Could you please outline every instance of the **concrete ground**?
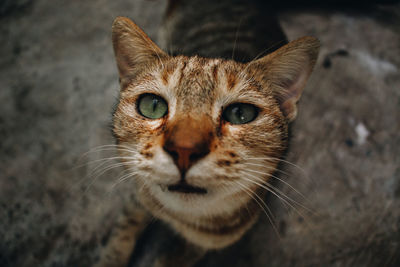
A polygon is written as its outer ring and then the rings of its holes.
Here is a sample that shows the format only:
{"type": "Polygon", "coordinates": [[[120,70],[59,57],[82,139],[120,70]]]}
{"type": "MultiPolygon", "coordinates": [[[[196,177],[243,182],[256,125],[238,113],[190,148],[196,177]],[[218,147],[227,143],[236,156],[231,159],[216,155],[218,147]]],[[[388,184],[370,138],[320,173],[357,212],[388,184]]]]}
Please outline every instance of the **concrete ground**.
{"type": "MultiPolygon", "coordinates": [[[[117,74],[110,41],[110,26],[116,16],[127,16],[133,19],[155,40],[165,6],[162,0],[141,0],[121,1],[91,0],[85,1],[5,0],[0,5],[0,216],[0,266],[90,266],[97,256],[99,246],[104,240],[122,204],[130,195],[118,181],[122,170],[114,169],[100,176],[93,161],[108,155],[104,151],[84,153],[98,146],[113,143],[109,128],[111,110],[118,94],[117,74]]],[[[274,232],[266,216],[262,216],[256,226],[237,244],[222,251],[209,253],[195,266],[400,266],[400,14],[400,4],[383,7],[375,6],[356,11],[347,9],[306,9],[281,12],[282,25],[290,40],[305,35],[318,36],[322,44],[319,61],[300,103],[299,116],[293,127],[294,134],[288,160],[300,167],[285,164],[283,178],[297,190],[301,195],[288,186],[281,186],[288,196],[299,203],[295,209],[271,196],[268,203],[273,207],[278,234],[274,232]],[[311,213],[301,206],[313,209],[317,213],[311,213]]],[[[136,266],[147,266],[174,240],[181,241],[162,224],[154,223],[135,260],[136,266]]]]}

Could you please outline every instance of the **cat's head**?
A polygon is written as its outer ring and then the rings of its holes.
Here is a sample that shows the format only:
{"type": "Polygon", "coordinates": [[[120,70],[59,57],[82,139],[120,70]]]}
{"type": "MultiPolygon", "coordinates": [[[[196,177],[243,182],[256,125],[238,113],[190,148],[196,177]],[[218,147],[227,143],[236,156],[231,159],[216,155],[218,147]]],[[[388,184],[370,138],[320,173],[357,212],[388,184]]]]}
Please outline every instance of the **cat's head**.
{"type": "Polygon", "coordinates": [[[231,213],[249,202],[257,193],[262,194],[268,187],[267,183],[272,176],[287,146],[288,132],[288,123],[295,118],[297,111],[296,105],[317,58],[319,43],[314,37],[303,37],[262,58],[246,64],[229,60],[179,56],[169,56],[147,37],[145,33],[127,18],[116,18],[113,27],[113,44],[120,77],[121,89],[119,103],[114,114],[113,130],[126,166],[131,172],[136,185],[139,201],[154,212],[158,209],[182,215],[189,214],[196,216],[231,213]]]}

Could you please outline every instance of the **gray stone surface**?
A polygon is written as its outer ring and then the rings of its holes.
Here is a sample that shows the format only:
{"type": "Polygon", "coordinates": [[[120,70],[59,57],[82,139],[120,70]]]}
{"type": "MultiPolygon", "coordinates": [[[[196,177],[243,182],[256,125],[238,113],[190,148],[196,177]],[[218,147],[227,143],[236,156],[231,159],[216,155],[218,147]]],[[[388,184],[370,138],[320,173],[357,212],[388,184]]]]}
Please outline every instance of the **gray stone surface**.
{"type": "MultiPolygon", "coordinates": [[[[89,266],[97,256],[97,249],[106,236],[122,201],[129,197],[122,183],[118,183],[122,169],[113,169],[98,178],[95,164],[84,164],[108,155],[103,151],[84,154],[90,149],[113,142],[109,131],[110,113],[118,93],[117,75],[110,42],[110,26],[115,16],[123,15],[133,19],[154,39],[166,4],[162,0],[88,1],[34,0],[10,5],[6,0],[0,10],[9,10],[0,17],[0,104],[0,266],[89,266]]],[[[400,266],[400,260],[400,200],[400,5],[355,12],[339,10],[300,10],[281,13],[283,28],[291,40],[304,35],[313,35],[321,40],[322,48],[315,72],[303,95],[298,119],[293,126],[292,148],[288,160],[301,168],[286,164],[283,169],[290,174],[281,176],[308,199],[303,198],[288,186],[281,186],[288,196],[318,212],[313,215],[300,206],[287,210],[284,203],[271,196],[269,203],[273,209],[280,238],[273,230],[266,216],[261,216],[260,221],[241,242],[223,251],[209,253],[199,266],[400,266]]],[[[140,256],[145,261],[162,252],[156,240],[172,236],[165,227],[158,225],[157,236],[149,234],[140,256]]]]}

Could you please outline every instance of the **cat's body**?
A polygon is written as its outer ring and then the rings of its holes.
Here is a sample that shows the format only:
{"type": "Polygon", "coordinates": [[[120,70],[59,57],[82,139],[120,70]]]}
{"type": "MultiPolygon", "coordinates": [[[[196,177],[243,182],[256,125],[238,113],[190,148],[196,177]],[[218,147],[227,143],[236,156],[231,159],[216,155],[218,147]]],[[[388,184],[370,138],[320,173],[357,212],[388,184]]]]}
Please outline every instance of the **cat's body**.
{"type": "Polygon", "coordinates": [[[225,4],[212,6],[201,14],[190,14],[201,1],[193,1],[191,5],[172,1],[168,10],[166,27],[163,33],[165,46],[171,54],[185,54],[180,56],[170,56],[155,45],[136,25],[126,18],[116,18],[113,27],[113,43],[120,75],[121,89],[119,103],[114,115],[113,131],[119,146],[119,153],[135,180],[132,190],[140,204],[126,213],[122,220],[122,227],[117,227],[101,259],[99,266],[125,266],[138,234],[146,223],[148,218],[140,209],[140,205],[153,216],[163,220],[190,242],[203,249],[219,249],[233,244],[252,226],[261,211],[266,209],[263,199],[267,192],[274,189],[269,183],[288,145],[288,125],[296,116],[296,105],[317,57],[319,43],[315,38],[307,37],[292,42],[271,54],[255,60],[258,55],[278,44],[287,42],[274,18],[266,20],[270,25],[261,24],[263,12],[250,2],[247,16],[233,20],[246,2],[237,1],[230,5],[225,4]],[[268,42],[260,42],[260,34],[269,34],[268,42]],[[219,15],[224,19],[219,24],[219,15]],[[225,13],[222,7],[229,7],[225,13]]]}
{"type": "Polygon", "coordinates": [[[273,11],[270,7],[257,0],[237,0],[231,1],[227,0],[208,2],[197,0],[186,1],[174,0],[170,0],[166,16],[159,35],[159,46],[170,54],[191,56],[196,55],[209,58],[217,58],[232,59],[239,62],[248,62],[269,53],[286,44],[287,40],[273,11]]]}

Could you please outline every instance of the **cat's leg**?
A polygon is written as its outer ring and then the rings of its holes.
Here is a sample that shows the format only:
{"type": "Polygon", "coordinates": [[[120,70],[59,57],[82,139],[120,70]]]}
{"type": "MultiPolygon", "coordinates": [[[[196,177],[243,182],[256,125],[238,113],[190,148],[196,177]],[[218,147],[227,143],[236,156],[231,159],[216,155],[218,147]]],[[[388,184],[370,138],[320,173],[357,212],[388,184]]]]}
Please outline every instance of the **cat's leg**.
{"type": "Polygon", "coordinates": [[[125,267],[128,265],[131,254],[141,233],[148,223],[150,219],[149,214],[140,207],[136,205],[134,206],[124,208],[123,213],[112,230],[112,231],[105,246],[100,253],[100,260],[93,266],[98,267],[125,267]]]}

